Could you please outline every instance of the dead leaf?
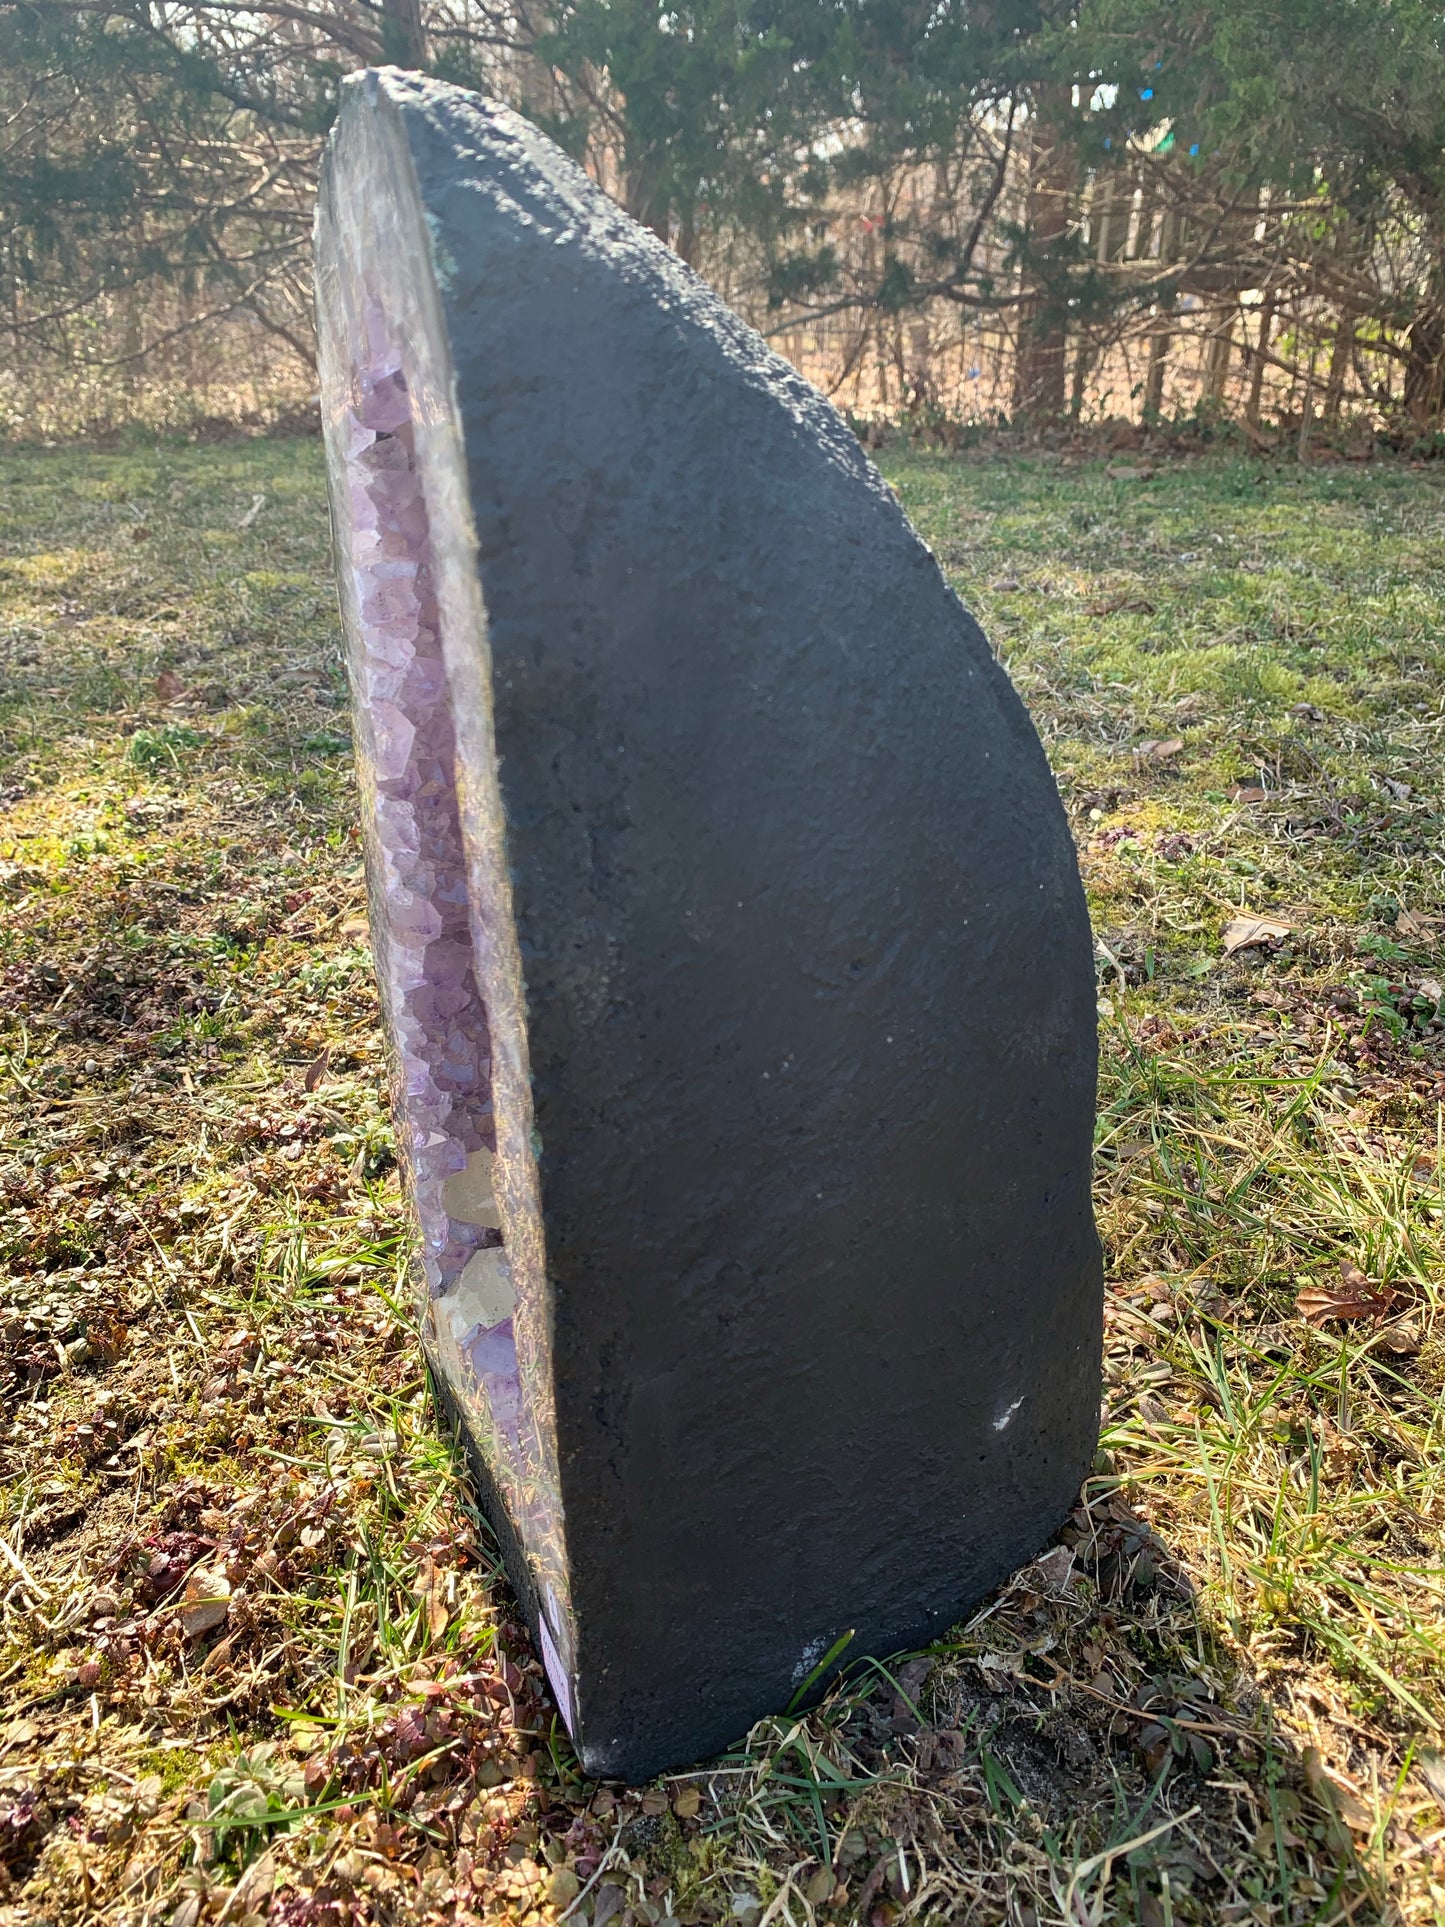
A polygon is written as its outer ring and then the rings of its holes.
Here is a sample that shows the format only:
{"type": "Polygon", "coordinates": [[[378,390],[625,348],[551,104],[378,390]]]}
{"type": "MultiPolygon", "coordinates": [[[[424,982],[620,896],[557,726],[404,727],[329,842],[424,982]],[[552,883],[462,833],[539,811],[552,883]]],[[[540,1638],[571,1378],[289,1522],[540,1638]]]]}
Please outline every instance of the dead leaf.
{"type": "Polygon", "coordinates": [[[1409,1357],[1419,1352],[1421,1344],[1421,1336],[1418,1329],[1408,1324],[1399,1324],[1386,1329],[1380,1336],[1378,1348],[1396,1357],[1409,1357]]]}
{"type": "Polygon", "coordinates": [[[1144,597],[1136,595],[1121,594],[1106,600],[1086,604],[1084,613],[1093,616],[1105,617],[1125,613],[1136,613],[1150,615],[1154,614],[1154,605],[1144,597]]]}
{"type": "Polygon", "coordinates": [[[246,1869],[224,1905],[218,1918],[223,1921],[229,1918],[240,1919],[262,1912],[276,1885],[277,1869],[273,1856],[269,1852],[263,1854],[246,1869]]]}
{"type": "Polygon", "coordinates": [[[423,1557],[418,1566],[417,1576],[413,1591],[426,1608],[429,1632],[433,1640],[440,1639],[447,1626],[449,1615],[445,1597],[446,1585],[444,1575],[439,1571],[430,1557],[423,1557]]]}
{"type": "Polygon", "coordinates": [[[1388,1313],[1397,1296],[1390,1288],[1374,1286],[1358,1268],[1345,1260],[1341,1260],[1341,1281],[1338,1287],[1308,1287],[1299,1293],[1296,1302],[1297,1309],[1307,1322],[1317,1324],[1332,1320],[1353,1320],[1381,1316],[1388,1313]]]}
{"type": "Polygon", "coordinates": [[[1339,1814],[1352,1829],[1369,1832],[1374,1826],[1374,1816],[1371,1810],[1355,1791],[1338,1777],[1327,1770],[1317,1746],[1310,1746],[1304,1749],[1303,1762],[1308,1783],[1312,1791],[1339,1814]]]}
{"type": "Polygon", "coordinates": [[[1415,1765],[1441,1812],[1445,1817],[1445,1755],[1433,1749],[1422,1749],[1416,1758],[1415,1765]]]}
{"type": "Polygon", "coordinates": [[[305,1090],[309,1093],[314,1093],[326,1076],[329,1066],[330,1051],[328,1046],[306,1069],[303,1080],[305,1090]]]}
{"type": "Polygon", "coordinates": [[[1401,801],[1408,800],[1414,792],[1411,785],[1401,780],[1384,776],[1381,780],[1384,789],[1394,800],[1401,801]]]}
{"type": "Polygon", "coordinates": [[[1055,1546],[1035,1561],[1033,1570],[1048,1588],[1062,1588],[1070,1585],[1075,1561],[1073,1550],[1066,1546],[1055,1546]]]}
{"type": "Polygon", "coordinates": [[[1231,919],[1223,931],[1222,939],[1225,955],[1231,955],[1243,949],[1268,947],[1276,944],[1291,934],[1292,926],[1279,920],[1242,916],[1231,919]]]}
{"type": "Polygon", "coordinates": [[[1402,908],[1397,914],[1394,927],[1397,933],[1410,938],[1419,938],[1431,936],[1436,926],[1436,920],[1423,917],[1407,908],[1402,908]]]}
{"type": "Polygon", "coordinates": [[[701,1796],[699,1787],[695,1783],[683,1786],[673,1795],[673,1812],[681,1819],[688,1820],[696,1817],[700,1807],[701,1796]]]}
{"type": "Polygon", "coordinates": [[[1174,737],[1167,739],[1148,739],[1137,746],[1134,753],[1136,761],[1156,765],[1164,763],[1179,755],[1186,747],[1183,738],[1174,737]]]}
{"type": "Polygon", "coordinates": [[[183,1591],[179,1615],[180,1628],[187,1639],[196,1638],[222,1624],[228,1616],[231,1588],[225,1572],[218,1568],[197,1567],[188,1577],[183,1591]]]}
{"type": "Polygon", "coordinates": [[[157,677],[155,686],[157,698],[163,703],[170,704],[179,699],[185,692],[185,685],[181,677],[170,670],[162,670],[157,677]]]}
{"type": "Polygon", "coordinates": [[[813,1874],[804,1888],[804,1896],[813,1907],[821,1907],[830,1902],[834,1888],[834,1876],[830,1867],[823,1867],[813,1874]]]}
{"type": "Polygon", "coordinates": [[[1267,799],[1268,791],[1259,785],[1236,784],[1230,792],[1233,801],[1249,803],[1261,802],[1267,799]]]}
{"type": "Polygon", "coordinates": [[[237,525],[238,529],[243,530],[249,529],[254,523],[261,510],[265,505],[267,499],[264,493],[255,493],[250,506],[240,519],[237,525]]]}
{"type": "Polygon", "coordinates": [[[581,1889],[581,1880],[573,1868],[561,1865],[553,1871],[545,1889],[546,1899],[553,1908],[567,1909],[576,1899],[581,1889]]]}

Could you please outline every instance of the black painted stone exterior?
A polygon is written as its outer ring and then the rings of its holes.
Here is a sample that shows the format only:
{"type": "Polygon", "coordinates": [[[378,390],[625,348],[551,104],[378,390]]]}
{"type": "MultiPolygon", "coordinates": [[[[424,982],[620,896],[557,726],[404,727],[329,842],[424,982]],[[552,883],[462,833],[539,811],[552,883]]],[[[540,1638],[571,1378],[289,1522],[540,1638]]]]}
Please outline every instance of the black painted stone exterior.
{"type": "Polygon", "coordinates": [[[397,155],[397,208],[433,264],[455,380],[494,672],[495,727],[526,1002],[551,1305],[558,1460],[576,1641],[576,1742],[590,1771],[632,1779],[710,1753],[788,1702],[819,1653],[852,1629],[848,1658],[927,1642],[1043,1544],[1071,1504],[1094,1449],[1100,1386],[1101,1268],[1088,1191],[1096,1057],[1092,946],[1074,852],[1053,781],[1023,705],[884,483],[829,405],[527,122],[469,93],[388,71],[347,87],[327,194],[343,199],[346,125],[373,116],[397,155]]]}

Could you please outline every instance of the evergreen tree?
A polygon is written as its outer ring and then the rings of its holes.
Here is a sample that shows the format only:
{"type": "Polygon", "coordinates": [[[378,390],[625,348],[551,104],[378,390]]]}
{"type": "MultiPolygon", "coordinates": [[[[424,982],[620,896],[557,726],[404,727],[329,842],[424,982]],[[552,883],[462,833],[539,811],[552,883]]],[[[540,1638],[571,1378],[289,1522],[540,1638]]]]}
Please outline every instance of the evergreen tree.
{"type": "Polygon", "coordinates": [[[1355,318],[1372,318],[1377,348],[1402,360],[1405,409],[1418,427],[1435,427],[1445,407],[1445,14],[1428,0],[1393,0],[1387,5],[1365,5],[1356,0],[1209,0],[1185,10],[1161,0],[1081,0],[1077,35],[1080,57],[1094,75],[1118,83],[1121,113],[1148,91],[1152,113],[1174,130],[1176,152],[1193,153],[1242,196],[1263,188],[1298,286],[1336,302],[1351,327],[1355,318]]]}

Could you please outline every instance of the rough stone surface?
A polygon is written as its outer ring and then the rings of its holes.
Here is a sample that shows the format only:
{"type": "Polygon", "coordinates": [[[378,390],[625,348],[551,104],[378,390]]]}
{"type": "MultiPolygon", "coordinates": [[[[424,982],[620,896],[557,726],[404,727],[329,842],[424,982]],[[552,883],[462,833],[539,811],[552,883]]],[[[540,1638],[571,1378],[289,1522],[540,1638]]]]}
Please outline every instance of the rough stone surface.
{"type": "Polygon", "coordinates": [[[423,1238],[426,1340],[477,1442],[489,1496],[563,1710],[588,1770],[633,1778],[716,1749],[789,1700],[823,1652],[850,1630],[849,1658],[934,1637],[1048,1538],[1091,1461],[1098,1409],[1102,1288],[1088,1189],[1095,1069],[1093,969],[1083,896],[1057,791],[1021,703],[894,500],[830,407],[527,122],[468,93],[388,71],[348,84],[325,168],[317,237],[324,409],[363,784],[378,965],[398,1067],[398,1109],[423,1238]]]}

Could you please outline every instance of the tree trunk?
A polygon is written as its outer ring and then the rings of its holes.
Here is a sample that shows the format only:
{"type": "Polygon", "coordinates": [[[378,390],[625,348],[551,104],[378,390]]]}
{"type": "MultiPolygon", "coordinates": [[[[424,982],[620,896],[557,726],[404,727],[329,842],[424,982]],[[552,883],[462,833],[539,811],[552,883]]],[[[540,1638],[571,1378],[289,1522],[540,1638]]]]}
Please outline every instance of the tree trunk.
{"type": "Polygon", "coordinates": [[[656,152],[648,152],[626,165],[623,200],[627,212],[666,244],[671,245],[670,209],[666,192],[662,185],[662,169],[656,152]]]}
{"type": "Polygon", "coordinates": [[[1306,461],[1314,417],[1314,400],[1315,380],[1319,350],[1318,339],[1312,347],[1306,380],[1298,445],[1298,460],[1302,463],[1306,461]]]}
{"type": "Polygon", "coordinates": [[[384,49],[389,62],[405,69],[426,71],[430,63],[430,53],[421,10],[421,0],[382,0],[382,35],[384,49]]]}
{"type": "Polygon", "coordinates": [[[1275,315],[1275,303],[1272,295],[1265,299],[1260,312],[1259,337],[1254,355],[1249,394],[1246,409],[1246,419],[1251,427],[1258,427],[1266,362],[1275,315]]]}
{"type": "Polygon", "coordinates": [[[1164,382],[1169,351],[1172,343],[1172,330],[1166,325],[1155,329],[1150,338],[1150,354],[1145,388],[1144,413],[1146,419],[1157,419],[1162,410],[1164,382]]]}
{"type": "Polygon", "coordinates": [[[1411,324],[1407,339],[1408,355],[1405,368],[1403,402],[1411,424],[1424,433],[1439,427],[1445,396],[1445,318],[1437,305],[1421,305],[1411,324]]]}
{"type": "Polygon", "coordinates": [[[1355,317],[1353,309],[1345,308],[1340,312],[1328,371],[1323,415],[1325,420],[1332,423],[1339,419],[1346,376],[1351,363],[1354,341],[1355,317]]]}
{"type": "MultiPolygon", "coordinates": [[[[1068,88],[1052,84],[1037,91],[1026,218],[1027,245],[1035,254],[1045,254],[1068,230],[1076,181],[1077,158],[1065,135],[1064,124],[1071,97],[1068,88]]],[[[1065,412],[1067,336],[1060,312],[1051,311],[1050,290],[1036,274],[1033,287],[1027,290],[1020,308],[1014,394],[1015,414],[1034,421],[1058,420],[1065,412]]]]}
{"type": "Polygon", "coordinates": [[[1204,392],[1206,399],[1217,404],[1222,402],[1227,384],[1237,306],[1231,305],[1221,322],[1209,338],[1205,369],[1204,392]]]}
{"type": "Polygon", "coordinates": [[[1093,360],[1088,341],[1081,339],[1075,351],[1072,385],[1069,403],[1069,416],[1075,423],[1080,420],[1087,383],[1093,360]]]}

